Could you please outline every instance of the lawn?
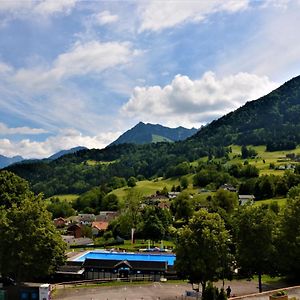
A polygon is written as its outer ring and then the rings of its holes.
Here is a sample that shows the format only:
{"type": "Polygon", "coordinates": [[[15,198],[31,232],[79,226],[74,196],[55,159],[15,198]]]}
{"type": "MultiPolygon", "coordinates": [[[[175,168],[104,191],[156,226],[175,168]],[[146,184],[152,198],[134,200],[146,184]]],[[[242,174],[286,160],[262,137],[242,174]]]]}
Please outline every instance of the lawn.
{"type": "Polygon", "coordinates": [[[62,201],[66,200],[68,202],[72,202],[78,198],[80,196],[77,194],[63,194],[59,195],[55,195],[50,197],[45,200],[47,201],[51,199],[49,198],[60,198],[58,199],[62,201]]]}
{"type": "MultiPolygon", "coordinates": [[[[170,191],[173,185],[177,186],[181,184],[180,183],[179,178],[166,179],[158,178],[153,180],[148,180],[138,181],[136,185],[133,189],[138,191],[144,196],[149,196],[156,193],[156,191],[161,190],[165,187],[170,191]]],[[[124,187],[122,188],[116,189],[111,192],[112,193],[118,196],[119,199],[123,200],[125,197],[129,189],[132,189],[128,187],[124,187]]],[[[191,177],[194,175],[188,175],[188,179],[190,183],[189,187],[188,187],[187,191],[191,193],[195,193],[198,189],[193,188],[191,182],[191,177]]]]}
{"type": "Polygon", "coordinates": [[[269,204],[273,202],[277,202],[280,207],[285,206],[287,199],[288,198],[273,198],[264,200],[256,201],[255,200],[254,206],[259,206],[265,204],[269,204]]]}
{"type": "Polygon", "coordinates": [[[241,153],[241,146],[231,145],[232,153],[230,153],[230,160],[229,164],[236,163],[243,163],[247,160],[251,164],[255,165],[260,171],[260,175],[271,175],[269,174],[278,175],[283,175],[285,171],[283,170],[274,170],[269,168],[271,162],[276,166],[284,165],[292,162],[286,159],[286,155],[291,153],[300,154],[300,146],[293,150],[278,151],[270,152],[266,152],[266,146],[248,146],[256,150],[258,154],[256,158],[252,159],[243,159],[240,157],[241,153]]]}

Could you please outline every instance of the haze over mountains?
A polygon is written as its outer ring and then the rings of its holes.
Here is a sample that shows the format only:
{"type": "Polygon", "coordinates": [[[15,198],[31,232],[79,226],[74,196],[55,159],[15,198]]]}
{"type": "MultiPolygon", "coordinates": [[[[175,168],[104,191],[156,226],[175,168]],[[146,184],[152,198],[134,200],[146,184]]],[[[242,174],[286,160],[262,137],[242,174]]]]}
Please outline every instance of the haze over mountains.
{"type": "MultiPolygon", "coordinates": [[[[39,161],[39,159],[25,159],[21,156],[8,157],[1,155],[0,156],[0,169],[3,168],[4,168],[15,163],[33,163],[39,161]]],[[[54,160],[59,158],[64,155],[71,154],[84,149],[88,149],[85,147],[79,146],[66,150],[62,150],[54,154],[47,158],[44,158],[44,160],[54,160]]]]}
{"type": "Polygon", "coordinates": [[[150,143],[154,142],[172,142],[186,139],[196,133],[198,131],[195,128],[189,129],[183,127],[171,128],[163,126],[158,124],[153,124],[140,122],[132,128],[121,135],[117,140],[109,145],[116,145],[125,143],[142,144],[150,143]]]}
{"type": "Polygon", "coordinates": [[[22,161],[24,158],[21,156],[8,157],[1,155],[0,156],[0,169],[10,165],[14,163],[22,161]]]}

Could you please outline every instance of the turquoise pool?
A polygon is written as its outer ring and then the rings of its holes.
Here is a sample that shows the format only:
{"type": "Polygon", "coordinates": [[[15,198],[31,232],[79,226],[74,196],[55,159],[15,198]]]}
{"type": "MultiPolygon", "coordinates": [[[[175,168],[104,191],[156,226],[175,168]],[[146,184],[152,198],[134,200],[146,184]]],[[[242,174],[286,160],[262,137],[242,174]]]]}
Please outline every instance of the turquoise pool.
{"type": "Polygon", "coordinates": [[[73,260],[81,262],[85,261],[85,259],[95,259],[116,260],[141,261],[148,261],[167,262],[168,266],[173,266],[176,258],[177,257],[173,254],[151,254],[147,253],[147,254],[119,252],[97,251],[90,251],[78,257],[73,260]]]}

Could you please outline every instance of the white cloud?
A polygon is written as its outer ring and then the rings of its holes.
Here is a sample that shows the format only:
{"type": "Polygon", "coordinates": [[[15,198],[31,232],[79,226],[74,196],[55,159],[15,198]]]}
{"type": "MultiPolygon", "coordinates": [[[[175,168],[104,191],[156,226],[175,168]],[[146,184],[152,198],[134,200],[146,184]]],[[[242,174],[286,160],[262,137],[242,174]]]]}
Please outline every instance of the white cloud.
{"type": "Polygon", "coordinates": [[[57,136],[52,136],[41,142],[33,141],[26,139],[16,142],[12,141],[8,139],[0,139],[0,154],[7,156],[11,156],[20,155],[25,158],[43,158],[48,157],[53,154],[61,150],[65,149],[69,149],[78,146],[84,146],[88,148],[102,148],[116,139],[120,134],[119,132],[113,132],[103,133],[96,136],[86,136],[82,135],[79,131],[72,129],[65,129],[60,132],[57,136]]]}
{"type": "Polygon", "coordinates": [[[249,4],[249,0],[228,0],[192,1],[189,0],[185,1],[180,1],[168,0],[162,1],[153,0],[142,2],[139,7],[139,13],[141,16],[141,25],[139,30],[140,32],[148,30],[153,31],[158,31],[178,25],[187,22],[199,22],[203,21],[211,14],[219,12],[224,12],[233,13],[248,8],[249,4]]]}
{"type": "Polygon", "coordinates": [[[43,129],[39,128],[31,128],[26,126],[22,127],[9,127],[5,124],[1,122],[0,123],[0,135],[12,135],[17,134],[30,135],[34,135],[38,134],[47,133],[47,131],[43,129]]]}
{"type": "Polygon", "coordinates": [[[7,64],[4,63],[0,61],[0,74],[6,74],[14,70],[13,69],[13,68],[7,64]]]}
{"type": "Polygon", "coordinates": [[[276,83],[272,82],[266,76],[260,77],[254,74],[240,73],[220,79],[212,72],[206,72],[199,80],[192,80],[187,76],[177,75],[170,84],[163,87],[158,86],[140,87],[135,88],[130,99],[121,109],[122,114],[147,122],[166,124],[170,126],[176,126],[181,125],[189,127],[194,126],[198,127],[235,109],[241,106],[248,100],[253,100],[268,93],[272,90],[279,86],[276,83]]]}
{"type": "Polygon", "coordinates": [[[42,15],[50,15],[63,12],[65,14],[69,14],[71,10],[75,7],[76,3],[77,0],[44,0],[36,5],[34,8],[34,12],[35,12],[42,15]]]}
{"type": "Polygon", "coordinates": [[[75,76],[81,76],[93,73],[100,73],[110,68],[113,68],[129,62],[133,56],[137,55],[139,51],[131,49],[131,44],[126,42],[121,43],[117,42],[107,42],[103,43],[96,41],[91,41],[86,43],[76,42],[68,52],[59,55],[50,68],[21,69],[17,71],[15,78],[17,82],[33,89],[42,89],[52,87],[57,84],[60,80],[75,76]]]}
{"type": "Polygon", "coordinates": [[[118,15],[114,15],[110,13],[110,11],[105,10],[95,15],[93,19],[94,19],[95,23],[100,24],[98,25],[103,25],[112,23],[116,22],[119,18],[118,15]]]}
{"type": "Polygon", "coordinates": [[[0,2],[0,12],[10,13],[16,17],[23,17],[26,15],[38,14],[46,16],[47,15],[51,15],[57,13],[69,13],[75,6],[77,0],[5,0],[0,2]]]}

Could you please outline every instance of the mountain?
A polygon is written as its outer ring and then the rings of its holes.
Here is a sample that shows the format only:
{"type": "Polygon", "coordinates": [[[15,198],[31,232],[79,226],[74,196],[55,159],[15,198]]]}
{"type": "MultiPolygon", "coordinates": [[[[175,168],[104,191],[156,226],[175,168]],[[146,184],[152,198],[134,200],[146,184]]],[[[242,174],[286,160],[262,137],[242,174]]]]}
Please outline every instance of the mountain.
{"type": "Polygon", "coordinates": [[[75,147],[68,150],[62,150],[54,154],[47,158],[49,160],[54,160],[59,158],[63,156],[68,154],[72,154],[81,150],[85,150],[88,148],[81,146],[77,146],[79,147],[75,147]]]}
{"type": "Polygon", "coordinates": [[[152,143],[159,142],[172,142],[176,141],[183,140],[191,136],[197,132],[197,129],[193,128],[191,129],[187,129],[183,127],[171,128],[163,126],[158,124],[154,125],[154,124],[140,122],[135,126],[123,134],[115,141],[110,145],[115,145],[127,143],[140,144],[152,143]]]}
{"type": "MultiPolygon", "coordinates": [[[[244,106],[201,128],[196,134],[185,140],[171,143],[128,144],[112,145],[102,149],[95,149],[79,151],[75,154],[66,155],[54,161],[41,161],[31,164],[12,164],[7,169],[28,180],[36,193],[42,192],[48,197],[57,194],[82,193],[100,184],[107,187],[118,186],[120,179],[127,180],[132,176],[136,177],[149,178],[182,174],[182,170],[189,162],[193,162],[202,157],[211,157],[222,158],[227,156],[229,149],[225,147],[232,144],[261,145],[267,145],[267,150],[291,149],[300,144],[300,77],[297,76],[269,94],[257,100],[248,102],[244,106]]],[[[141,127],[147,124],[137,124],[141,127]]]]}
{"type": "Polygon", "coordinates": [[[19,162],[23,160],[23,157],[20,156],[8,157],[1,155],[0,156],[0,169],[3,168],[4,168],[8,166],[17,162],[19,162]]]}
{"type": "Polygon", "coordinates": [[[267,150],[272,151],[294,149],[300,142],[300,76],[292,79],[267,95],[257,100],[247,102],[245,105],[213,122],[199,130],[191,139],[205,142],[210,145],[220,145],[227,146],[232,144],[247,145],[267,145],[267,150]]]}

